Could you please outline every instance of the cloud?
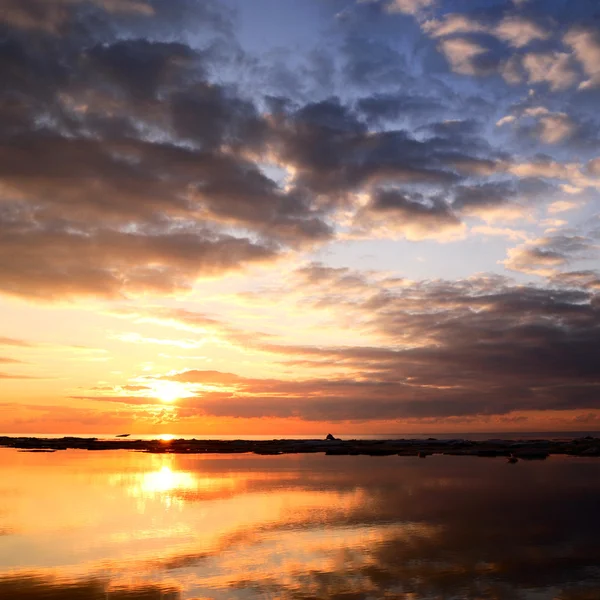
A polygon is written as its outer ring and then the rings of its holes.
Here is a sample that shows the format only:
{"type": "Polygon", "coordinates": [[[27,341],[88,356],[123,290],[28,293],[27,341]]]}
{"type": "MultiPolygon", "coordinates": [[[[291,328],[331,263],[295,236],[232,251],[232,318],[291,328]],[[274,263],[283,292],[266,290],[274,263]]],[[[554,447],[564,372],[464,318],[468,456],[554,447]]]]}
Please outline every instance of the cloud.
{"type": "Polygon", "coordinates": [[[489,153],[487,145],[477,135],[473,124],[460,121],[432,124],[428,128],[431,133],[424,139],[402,129],[369,131],[366,123],[348,107],[343,105],[337,97],[325,101],[310,103],[282,117],[273,134],[271,147],[281,162],[294,172],[294,184],[297,189],[308,190],[321,199],[323,209],[347,205],[351,196],[367,192],[375,186],[402,182],[435,186],[451,184],[462,179],[453,169],[455,164],[478,159],[476,152],[489,153]]]}
{"type": "Polygon", "coordinates": [[[585,237],[574,235],[567,235],[558,233],[551,236],[537,239],[509,250],[508,257],[503,263],[508,269],[534,275],[552,276],[573,261],[593,258],[599,248],[591,240],[585,237]]]}
{"type": "Polygon", "coordinates": [[[436,0],[389,0],[386,6],[386,11],[393,13],[398,12],[415,15],[428,8],[432,7],[436,2],[436,0]]]}
{"type": "Polygon", "coordinates": [[[509,221],[521,218],[531,210],[533,203],[541,201],[544,195],[549,195],[553,190],[552,186],[540,178],[534,177],[527,178],[525,174],[520,181],[508,180],[500,180],[494,183],[485,183],[478,185],[464,185],[456,187],[452,207],[459,214],[479,217],[489,221],[500,220],[505,220],[509,221]]]}
{"type": "Polygon", "coordinates": [[[582,128],[580,124],[575,121],[565,112],[553,112],[542,106],[531,106],[521,111],[517,111],[518,114],[508,115],[499,120],[495,125],[500,127],[507,124],[511,123],[516,131],[517,135],[534,137],[546,144],[556,144],[562,142],[568,141],[581,132],[582,128]]]}
{"type": "Polygon", "coordinates": [[[522,62],[523,67],[528,74],[528,79],[529,83],[548,83],[551,90],[558,91],[566,89],[574,85],[578,78],[578,74],[572,65],[572,60],[570,54],[562,52],[532,52],[524,55],[522,62]]]}
{"type": "MultiPolygon", "coordinates": [[[[200,414],[300,417],[312,420],[450,419],[512,414],[520,410],[589,410],[598,384],[592,357],[597,353],[597,275],[578,263],[596,252],[592,230],[542,229],[569,225],[545,217],[565,212],[575,200],[587,200],[585,217],[592,217],[600,187],[594,89],[596,36],[585,10],[574,6],[568,20],[560,7],[537,2],[464,5],[418,0],[371,2],[350,12],[358,17],[335,21],[327,41],[311,26],[297,52],[269,50],[271,30],[265,29],[264,52],[235,30],[236,16],[224,3],[177,0],[1,2],[7,17],[0,26],[0,293],[43,302],[88,296],[101,301],[196,291],[199,310],[138,305],[110,311],[129,321],[115,337],[129,343],[197,348],[208,335],[227,352],[247,352],[254,364],[269,360],[271,378],[245,378],[238,374],[202,373],[216,389],[180,405],[182,419],[200,414]],[[451,282],[434,277],[470,269],[472,255],[456,264],[435,263],[435,244],[469,237],[466,247],[453,247],[448,259],[488,236],[497,236],[476,259],[479,266],[509,240],[513,242],[503,267],[527,275],[543,275],[535,287],[488,274],[451,282]],[[361,272],[348,267],[366,246],[385,253],[383,240],[403,240],[392,247],[403,257],[394,273],[361,272]],[[297,309],[309,325],[300,335],[308,341],[313,326],[326,345],[302,343],[286,334],[274,306],[288,317],[297,309]],[[251,274],[227,283],[223,303],[201,297],[200,281],[231,273],[251,274]],[[261,327],[228,324],[227,312],[236,300],[247,302],[231,323],[257,318],[261,327]],[[183,336],[154,334],[150,326],[175,327],[183,336]],[[408,280],[426,272],[430,281],[408,280]],[[203,312],[214,305],[217,316],[203,312]]],[[[97,423],[96,412],[80,417],[97,423]]]]}
{"type": "MultiPolygon", "coordinates": [[[[72,18],[77,4],[84,4],[84,0],[2,0],[2,12],[4,22],[14,27],[26,30],[35,29],[58,35],[72,18]]],[[[151,16],[155,14],[152,3],[146,0],[90,0],[91,4],[110,13],[135,13],[146,16],[151,16]]]]}
{"type": "Polygon", "coordinates": [[[355,107],[364,115],[369,124],[379,124],[403,118],[410,117],[430,116],[443,109],[444,105],[435,97],[418,94],[408,94],[400,92],[396,93],[386,93],[376,94],[358,99],[355,107]]]}
{"type": "Polygon", "coordinates": [[[189,288],[197,277],[217,274],[240,268],[251,262],[271,260],[277,255],[273,249],[242,239],[217,234],[180,231],[160,233],[139,231],[130,233],[100,229],[84,232],[73,232],[68,226],[39,228],[34,222],[3,222],[5,234],[0,243],[5,260],[0,262],[0,288],[6,293],[47,300],[80,295],[119,297],[125,292],[141,293],[145,291],[166,293],[189,288]]]}
{"type": "Polygon", "coordinates": [[[495,24],[478,20],[467,14],[451,13],[439,20],[433,19],[422,23],[422,30],[434,37],[455,36],[459,34],[470,34],[477,33],[493,35],[514,48],[521,48],[528,45],[535,40],[544,40],[551,36],[539,23],[519,15],[507,16],[495,24]]]}
{"type": "MultiPolygon", "coordinates": [[[[0,215],[2,256],[18,256],[0,263],[3,293],[45,300],[84,295],[115,297],[142,292],[167,292],[190,288],[197,278],[245,268],[245,264],[274,260],[287,250],[328,240],[333,235],[324,211],[316,206],[310,191],[285,189],[265,175],[252,152],[264,152],[269,122],[232,87],[207,81],[207,51],[198,51],[183,43],[142,39],[102,40],[102,30],[89,27],[88,38],[66,32],[61,38],[48,40],[44,32],[28,33],[39,38],[37,44],[26,44],[20,30],[7,30],[5,59],[1,65],[11,98],[11,112],[0,115],[5,125],[0,143],[0,178],[4,199],[0,215]]],[[[183,1],[170,7],[160,1],[153,4],[156,14],[177,20],[187,10],[183,1]]],[[[151,30],[156,21],[134,11],[133,22],[151,30]]],[[[73,19],[78,2],[59,4],[73,19]]],[[[219,31],[219,19],[211,13],[213,31],[219,31]]],[[[35,11],[31,2],[23,10],[35,11]]],[[[211,12],[208,4],[200,12],[211,12]]]]}
{"type": "Polygon", "coordinates": [[[177,382],[208,386],[198,397],[182,400],[176,409],[181,420],[202,415],[248,418],[297,418],[311,421],[362,422],[390,419],[462,418],[486,415],[508,415],[520,411],[560,411],[597,408],[598,381],[596,359],[600,323],[594,293],[599,275],[586,272],[559,275],[556,269],[589,252],[590,242],[582,237],[560,235],[526,245],[528,259],[515,267],[548,270],[553,277],[551,287],[517,285],[500,276],[482,276],[456,281],[421,281],[387,285],[385,277],[315,264],[301,268],[295,280],[297,288],[304,291],[304,302],[317,307],[335,307],[336,313],[359,323],[379,345],[329,346],[305,346],[277,343],[260,336],[245,345],[292,366],[310,370],[328,368],[329,376],[264,378],[245,377],[230,372],[191,370],[164,376],[177,382]],[[332,366],[345,371],[331,375],[332,366]]]}
{"type": "Polygon", "coordinates": [[[535,40],[546,40],[551,34],[543,28],[537,23],[518,16],[510,16],[504,18],[496,27],[494,31],[496,36],[510,45],[517,48],[523,47],[535,40]]]}
{"type": "Polygon", "coordinates": [[[574,201],[561,200],[554,202],[548,206],[548,214],[558,214],[572,210],[580,207],[580,203],[574,201]]]}
{"type": "Polygon", "coordinates": [[[471,233],[480,234],[486,236],[494,236],[505,237],[513,241],[527,239],[527,233],[522,230],[518,230],[507,228],[502,228],[485,225],[479,225],[471,228],[471,233]]]}
{"type": "Polygon", "coordinates": [[[485,33],[489,31],[489,27],[484,24],[473,19],[467,15],[456,13],[447,14],[442,20],[433,20],[425,21],[422,25],[422,29],[433,37],[443,37],[457,34],[474,33],[485,33]]]}
{"type": "Polygon", "coordinates": [[[580,89],[584,89],[596,87],[600,84],[600,38],[597,31],[589,29],[574,27],[564,37],[564,42],[572,48],[575,55],[581,64],[589,79],[580,84],[580,89]]]}
{"type": "Polygon", "coordinates": [[[599,158],[595,158],[589,161],[587,165],[587,171],[592,175],[596,177],[600,177],[600,156],[599,158]]]}
{"type": "Polygon", "coordinates": [[[552,274],[551,281],[563,286],[586,289],[600,289],[600,273],[592,270],[584,270],[580,271],[570,271],[552,274]]]}
{"type": "Polygon", "coordinates": [[[381,235],[387,237],[393,236],[394,232],[405,237],[410,240],[433,238],[439,241],[445,238],[460,237],[464,232],[464,226],[448,204],[438,197],[426,198],[419,194],[407,194],[401,190],[395,189],[377,189],[373,194],[368,204],[356,214],[355,225],[358,232],[363,229],[369,232],[377,231],[381,235]]]}
{"type": "Polygon", "coordinates": [[[476,42],[466,38],[452,38],[442,40],[439,45],[440,49],[446,57],[452,70],[457,73],[464,75],[477,75],[489,73],[493,70],[493,63],[489,63],[485,60],[492,57],[489,49],[476,42]]]}
{"type": "MultiPolygon", "coordinates": [[[[4,200],[0,212],[1,256],[17,256],[0,264],[1,292],[40,301],[88,295],[110,299],[146,293],[165,294],[192,289],[198,279],[243,270],[256,263],[274,263],[282,256],[313,249],[360,230],[361,235],[444,241],[461,237],[466,229],[449,203],[467,178],[475,188],[501,171],[507,154],[493,148],[477,112],[483,105],[481,99],[466,100],[439,80],[426,89],[419,87],[403,50],[383,40],[349,33],[340,46],[341,72],[360,94],[315,98],[261,95],[260,84],[245,87],[236,75],[255,75],[264,66],[241,48],[233,32],[233,17],[217,3],[154,0],[151,12],[97,2],[87,11],[78,1],[50,3],[65,13],[68,22],[82,22],[82,29],[65,26],[60,36],[43,30],[6,25],[4,61],[0,65],[8,91],[0,105],[4,133],[0,141],[0,184],[4,200]],[[377,198],[387,190],[399,190],[406,202],[384,210],[377,198]],[[174,31],[188,32],[188,22],[199,22],[197,38],[170,35],[174,31]],[[464,119],[465,106],[474,106],[473,119],[464,119]]],[[[456,16],[428,26],[456,71],[465,74],[491,73],[498,67],[499,53],[487,49],[485,38],[466,37],[467,21],[456,16]]],[[[553,145],[570,139],[569,120],[558,112],[540,118],[539,138],[553,145]]],[[[409,13],[434,6],[429,2],[410,2],[396,5],[409,13]]],[[[39,16],[36,2],[23,5],[22,10],[39,16]]],[[[504,25],[522,26],[531,38],[533,30],[514,20],[504,25]]]]}
{"type": "Polygon", "coordinates": [[[549,144],[555,144],[562,141],[572,135],[576,129],[576,125],[568,115],[564,113],[560,113],[558,114],[551,114],[540,118],[539,121],[541,127],[539,135],[542,141],[549,144]]]}

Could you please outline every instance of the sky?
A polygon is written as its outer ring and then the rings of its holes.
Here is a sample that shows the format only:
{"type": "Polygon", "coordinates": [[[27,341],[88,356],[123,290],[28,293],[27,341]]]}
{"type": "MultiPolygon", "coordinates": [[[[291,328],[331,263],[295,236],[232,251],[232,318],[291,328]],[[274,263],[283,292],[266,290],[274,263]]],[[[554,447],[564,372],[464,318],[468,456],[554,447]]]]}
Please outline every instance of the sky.
{"type": "Polygon", "coordinates": [[[424,432],[600,430],[600,8],[591,0],[41,0],[0,0],[0,432],[10,433],[327,434],[424,432]]]}

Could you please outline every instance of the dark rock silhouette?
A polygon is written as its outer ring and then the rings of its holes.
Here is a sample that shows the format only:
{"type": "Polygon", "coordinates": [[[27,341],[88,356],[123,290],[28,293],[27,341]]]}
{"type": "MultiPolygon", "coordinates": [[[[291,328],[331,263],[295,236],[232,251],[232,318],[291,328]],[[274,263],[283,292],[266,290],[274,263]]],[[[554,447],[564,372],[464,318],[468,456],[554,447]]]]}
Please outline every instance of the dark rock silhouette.
{"type": "Polygon", "coordinates": [[[521,460],[542,460],[551,455],[565,455],[595,458],[600,457],[600,438],[587,438],[555,440],[503,440],[497,439],[481,441],[404,439],[372,440],[361,439],[341,440],[328,433],[327,438],[306,440],[292,439],[257,440],[198,440],[194,439],[146,440],[132,438],[106,439],[68,437],[48,439],[44,438],[0,436],[0,446],[25,451],[47,451],[73,449],[96,451],[119,449],[152,453],[196,454],[217,453],[252,453],[273,455],[295,453],[324,453],[332,455],[407,456],[425,457],[434,454],[444,454],[458,456],[503,457],[521,460]]]}

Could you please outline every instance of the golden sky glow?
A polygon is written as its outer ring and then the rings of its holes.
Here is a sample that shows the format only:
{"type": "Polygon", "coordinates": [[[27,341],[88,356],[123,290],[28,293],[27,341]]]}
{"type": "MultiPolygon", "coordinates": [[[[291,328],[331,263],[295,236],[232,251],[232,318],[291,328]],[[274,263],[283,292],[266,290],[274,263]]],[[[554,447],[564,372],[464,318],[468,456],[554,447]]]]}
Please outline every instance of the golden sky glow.
{"type": "Polygon", "coordinates": [[[557,4],[515,2],[496,12],[448,9],[443,0],[388,0],[297,3],[281,0],[275,13],[261,0],[253,13],[242,0],[30,1],[0,0],[7,51],[0,73],[7,91],[0,99],[0,433],[129,433],[220,435],[575,430],[597,430],[600,425],[600,303],[600,154],[598,106],[600,35],[584,7],[566,16],[557,4]]]}

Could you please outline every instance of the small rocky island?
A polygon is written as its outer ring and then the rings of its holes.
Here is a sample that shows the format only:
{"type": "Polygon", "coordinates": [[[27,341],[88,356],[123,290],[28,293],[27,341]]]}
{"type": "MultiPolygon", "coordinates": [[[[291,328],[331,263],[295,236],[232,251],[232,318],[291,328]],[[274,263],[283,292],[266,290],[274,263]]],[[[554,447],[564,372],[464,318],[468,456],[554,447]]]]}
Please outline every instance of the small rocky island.
{"type": "Polygon", "coordinates": [[[152,440],[128,439],[121,437],[114,439],[67,437],[53,439],[30,437],[0,437],[0,446],[31,452],[52,452],[70,449],[94,451],[109,450],[126,450],[151,453],[201,454],[224,453],[251,453],[263,455],[275,455],[297,453],[324,453],[328,455],[413,456],[423,458],[435,454],[488,457],[506,457],[512,464],[520,459],[527,460],[544,459],[551,455],[564,455],[586,457],[600,457],[600,438],[590,437],[567,439],[532,440],[528,439],[519,440],[491,439],[484,441],[476,441],[461,439],[405,439],[371,440],[359,439],[341,440],[330,434],[324,440],[277,439],[271,440],[198,440],[194,439],[152,440]]]}

